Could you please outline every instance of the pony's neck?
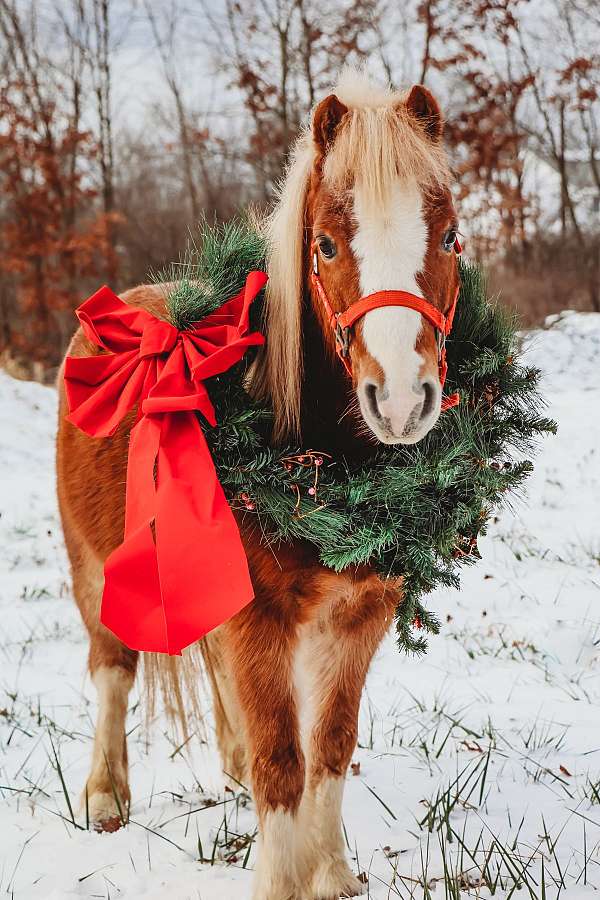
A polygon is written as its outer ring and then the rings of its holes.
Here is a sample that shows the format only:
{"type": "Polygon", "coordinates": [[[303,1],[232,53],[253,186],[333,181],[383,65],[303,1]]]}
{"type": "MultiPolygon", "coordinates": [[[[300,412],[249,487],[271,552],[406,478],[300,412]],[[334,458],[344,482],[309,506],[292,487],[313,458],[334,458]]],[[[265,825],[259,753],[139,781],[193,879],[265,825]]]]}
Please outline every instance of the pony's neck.
{"type": "Polygon", "coordinates": [[[313,310],[308,289],[305,285],[303,303],[303,377],[301,401],[301,439],[304,447],[331,453],[334,457],[343,455],[349,458],[363,458],[373,452],[373,440],[359,434],[361,420],[355,410],[355,401],[351,382],[340,362],[325,341],[320,325],[313,310]]]}

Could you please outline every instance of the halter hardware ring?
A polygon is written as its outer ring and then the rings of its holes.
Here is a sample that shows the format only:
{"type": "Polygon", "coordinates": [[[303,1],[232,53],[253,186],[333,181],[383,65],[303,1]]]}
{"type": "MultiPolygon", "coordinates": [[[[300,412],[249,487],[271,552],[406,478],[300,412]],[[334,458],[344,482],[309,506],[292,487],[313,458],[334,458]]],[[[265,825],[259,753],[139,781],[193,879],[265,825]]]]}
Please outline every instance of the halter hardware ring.
{"type": "Polygon", "coordinates": [[[445,350],[446,342],[446,334],[444,330],[438,328],[437,331],[438,341],[437,339],[438,347],[438,360],[441,360],[445,350]]]}
{"type": "Polygon", "coordinates": [[[340,356],[344,357],[348,357],[350,344],[350,326],[343,327],[339,322],[339,312],[336,316],[335,336],[339,349],[340,356]]]}

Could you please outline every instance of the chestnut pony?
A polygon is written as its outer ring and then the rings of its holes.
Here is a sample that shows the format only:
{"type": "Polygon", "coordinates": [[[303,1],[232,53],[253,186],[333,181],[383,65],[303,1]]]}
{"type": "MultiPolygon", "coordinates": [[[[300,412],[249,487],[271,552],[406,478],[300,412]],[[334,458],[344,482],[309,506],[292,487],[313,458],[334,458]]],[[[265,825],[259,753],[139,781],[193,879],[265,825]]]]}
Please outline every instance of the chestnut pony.
{"type": "MultiPolygon", "coordinates": [[[[268,286],[265,316],[266,347],[254,364],[250,388],[271,402],[275,413],[274,443],[287,438],[330,453],[366,457],[375,443],[404,444],[418,442],[437,422],[441,405],[437,336],[431,323],[415,309],[393,306],[369,310],[354,326],[349,352],[351,378],[337,357],[329,317],[311,276],[314,253],[324,293],[335,311],[343,311],[362,297],[382,290],[404,291],[423,297],[444,314],[451,307],[459,281],[454,246],[457,224],[449,190],[449,170],[441,142],[442,120],[436,99],[420,85],[403,95],[377,88],[363,73],[345,72],[334,94],[315,107],[311,130],[299,139],[269,226],[268,286]]],[[[311,546],[298,542],[273,549],[262,546],[251,516],[238,516],[255,591],[254,601],[200,643],[213,691],[216,727],[225,772],[251,784],[259,820],[260,846],[254,885],[254,900],[326,900],[360,894],[363,887],[345,861],[340,812],[345,774],[356,743],[359,703],[369,664],[402,599],[402,581],[384,581],[367,565],[336,573],[321,566],[311,546]]],[[[114,830],[129,802],[125,718],[138,657],[99,623],[104,560],[122,540],[129,419],[111,439],[93,440],[65,421],[65,399],[62,387],[58,444],[58,492],[76,599],[90,636],[89,668],[98,692],[99,710],[87,796],[90,818],[99,829],[114,830]]],[[[179,659],[151,657],[147,667],[150,677],[168,682],[179,703],[200,676],[194,652],[179,659]]],[[[123,293],[124,301],[165,316],[164,289],[143,285],[123,293]]],[[[76,356],[95,352],[78,330],[68,352],[76,356]]]]}

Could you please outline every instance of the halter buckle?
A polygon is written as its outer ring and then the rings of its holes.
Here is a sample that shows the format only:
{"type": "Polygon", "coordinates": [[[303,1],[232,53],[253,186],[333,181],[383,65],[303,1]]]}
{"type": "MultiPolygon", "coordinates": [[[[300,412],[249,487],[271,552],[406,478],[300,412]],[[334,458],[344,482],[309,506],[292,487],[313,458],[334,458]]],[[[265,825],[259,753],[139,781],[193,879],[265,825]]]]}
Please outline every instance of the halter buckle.
{"type": "Polygon", "coordinates": [[[335,336],[338,347],[339,356],[346,358],[349,354],[350,338],[350,327],[343,327],[337,320],[335,328],[335,336]]]}
{"type": "Polygon", "coordinates": [[[312,263],[312,267],[314,275],[318,275],[319,274],[318,269],[318,255],[316,249],[313,253],[312,263]]]}

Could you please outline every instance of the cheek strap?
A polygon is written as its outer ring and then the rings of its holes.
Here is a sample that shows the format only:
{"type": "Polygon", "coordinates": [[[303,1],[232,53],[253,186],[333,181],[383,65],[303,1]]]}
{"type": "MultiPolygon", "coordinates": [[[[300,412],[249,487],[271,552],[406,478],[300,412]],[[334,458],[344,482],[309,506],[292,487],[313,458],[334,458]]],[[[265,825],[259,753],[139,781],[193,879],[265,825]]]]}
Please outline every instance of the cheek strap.
{"type": "MultiPolygon", "coordinates": [[[[449,312],[445,315],[427,300],[409,292],[401,291],[379,291],[361,298],[343,312],[334,312],[318,272],[318,255],[316,245],[312,245],[312,262],[311,283],[324,308],[329,323],[335,335],[337,354],[349,376],[352,377],[352,367],[349,353],[353,326],[368,312],[374,309],[395,306],[409,308],[419,313],[433,326],[437,333],[439,378],[442,389],[445,383],[447,372],[446,350],[445,345],[446,337],[451,331],[460,288],[458,286],[449,312]]],[[[444,394],[441,406],[442,411],[457,405],[461,399],[457,392],[449,396],[444,394]]],[[[463,250],[457,238],[454,248],[457,255],[463,250]]]]}

